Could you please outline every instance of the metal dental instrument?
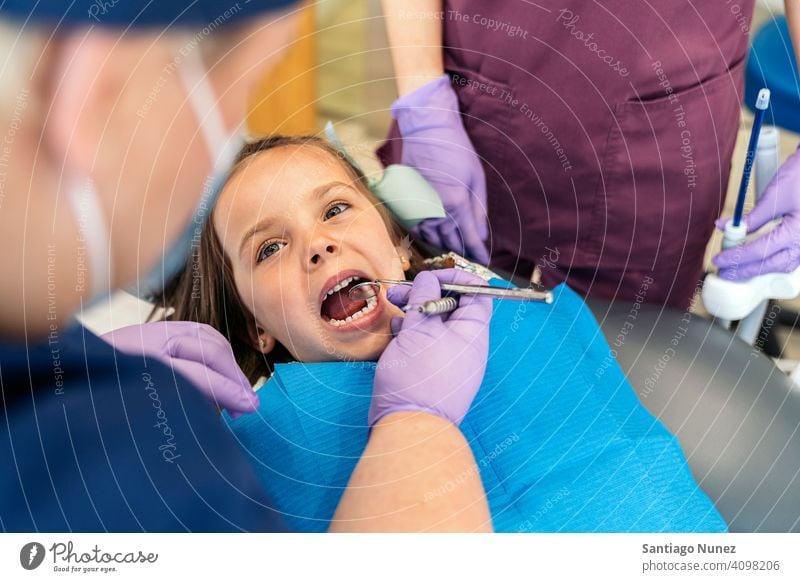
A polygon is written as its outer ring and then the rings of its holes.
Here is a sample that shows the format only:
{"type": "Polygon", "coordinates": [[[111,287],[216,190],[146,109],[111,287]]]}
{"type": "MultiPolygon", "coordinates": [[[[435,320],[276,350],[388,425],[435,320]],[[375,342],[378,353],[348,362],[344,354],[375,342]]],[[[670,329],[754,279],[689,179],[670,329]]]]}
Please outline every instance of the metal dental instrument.
{"type": "MultiPolygon", "coordinates": [[[[484,295],[498,298],[553,303],[553,292],[526,288],[504,288],[485,285],[477,285],[442,283],[440,288],[444,291],[461,294],[484,295]]],[[[412,286],[413,281],[384,279],[377,279],[355,285],[349,292],[350,298],[364,300],[377,295],[380,290],[380,284],[412,286]]],[[[421,306],[410,307],[406,309],[418,309],[424,313],[443,313],[447,311],[441,311],[445,304],[438,304],[437,301],[444,301],[449,298],[443,298],[442,300],[434,300],[426,302],[421,306]],[[432,304],[423,310],[424,305],[437,303],[436,307],[432,304]]],[[[451,312],[458,305],[453,301],[448,303],[451,312]]]]}

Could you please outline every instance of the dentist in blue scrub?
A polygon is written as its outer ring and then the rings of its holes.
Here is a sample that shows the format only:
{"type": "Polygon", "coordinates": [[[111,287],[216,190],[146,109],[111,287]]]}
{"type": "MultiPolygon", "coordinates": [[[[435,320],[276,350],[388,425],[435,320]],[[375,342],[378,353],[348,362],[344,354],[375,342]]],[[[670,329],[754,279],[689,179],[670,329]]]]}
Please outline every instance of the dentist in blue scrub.
{"type": "MultiPolygon", "coordinates": [[[[268,11],[291,4],[291,0],[255,0],[235,7],[218,1],[129,3],[77,1],[66,7],[12,0],[4,3],[0,14],[47,32],[23,31],[34,58],[19,63],[30,66],[32,81],[18,84],[15,103],[0,112],[8,129],[0,203],[0,245],[4,250],[4,271],[0,288],[0,391],[3,403],[0,446],[0,531],[281,531],[287,529],[208,397],[238,381],[228,344],[200,325],[184,330],[188,339],[171,338],[163,351],[124,355],[71,319],[97,292],[128,283],[125,275],[142,273],[172,242],[196,206],[203,176],[210,173],[214,160],[188,137],[201,133],[197,121],[208,111],[190,111],[176,81],[181,69],[175,45],[161,39],[159,27],[182,27],[226,62],[224,66],[208,67],[210,82],[224,88],[218,103],[227,129],[243,123],[246,72],[254,69],[253,57],[273,52],[281,43],[270,37],[268,23],[282,20],[268,11]],[[76,167],[93,178],[93,196],[58,196],[68,188],[62,177],[76,167]],[[180,187],[148,200],[167,209],[159,213],[145,201],[148,180],[171,176],[180,187]],[[177,157],[162,141],[147,142],[147,127],[161,116],[170,122],[155,133],[160,139],[174,130],[176,143],[187,142],[177,157]],[[118,202],[143,213],[128,212],[107,240],[99,236],[118,202]],[[152,105],[135,126],[126,127],[125,106],[152,105]],[[114,96],[104,111],[91,100],[103,92],[114,96]],[[151,27],[143,35],[125,36],[128,26],[151,27]],[[196,351],[199,336],[206,337],[203,354],[196,351]],[[57,92],[65,85],[73,89],[66,99],[57,92]],[[114,160],[139,160],[134,169],[114,160]],[[89,117],[76,99],[92,104],[89,117]],[[80,156],[88,150],[96,156],[88,162],[80,156]],[[214,369],[209,373],[195,373],[207,364],[214,369]],[[134,219],[148,216],[146,227],[134,219]]],[[[464,416],[482,379],[450,385],[446,378],[436,384],[442,395],[431,408],[431,390],[398,390],[396,376],[387,384],[376,383],[373,400],[386,414],[374,425],[368,444],[338,508],[332,530],[487,530],[492,526],[474,457],[453,419],[464,416]],[[463,482],[454,494],[423,503],[424,493],[459,475],[463,482]]],[[[457,341],[488,345],[488,324],[449,330],[457,341]]],[[[396,344],[391,356],[398,360],[412,357],[396,344]]],[[[437,293],[434,287],[416,290],[422,300],[437,293]]],[[[417,367],[416,373],[436,373],[417,367]]]]}

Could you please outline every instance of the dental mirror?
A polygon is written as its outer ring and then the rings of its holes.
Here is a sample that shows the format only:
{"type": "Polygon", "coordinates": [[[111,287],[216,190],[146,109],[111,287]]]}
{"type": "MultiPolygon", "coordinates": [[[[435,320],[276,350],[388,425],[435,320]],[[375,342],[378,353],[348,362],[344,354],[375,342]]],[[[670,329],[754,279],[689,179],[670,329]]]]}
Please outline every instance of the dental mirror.
{"type": "Polygon", "coordinates": [[[380,283],[373,281],[367,281],[355,285],[349,290],[348,295],[351,300],[360,300],[365,301],[373,297],[376,297],[380,292],[381,287],[380,283]]]}

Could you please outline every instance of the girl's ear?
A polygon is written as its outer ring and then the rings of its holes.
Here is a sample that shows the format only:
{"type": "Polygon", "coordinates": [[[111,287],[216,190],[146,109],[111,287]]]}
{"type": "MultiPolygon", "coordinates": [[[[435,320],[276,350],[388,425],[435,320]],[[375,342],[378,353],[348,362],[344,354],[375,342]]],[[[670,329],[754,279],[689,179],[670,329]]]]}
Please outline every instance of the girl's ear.
{"type": "Polygon", "coordinates": [[[268,354],[274,349],[276,341],[274,337],[269,334],[259,326],[256,331],[257,335],[255,339],[256,349],[263,354],[268,354]]]}
{"type": "Polygon", "coordinates": [[[397,252],[400,259],[402,270],[408,272],[411,268],[411,243],[410,239],[407,235],[399,244],[395,246],[397,252]]]}
{"type": "Polygon", "coordinates": [[[408,272],[411,268],[411,264],[410,259],[407,255],[403,254],[400,255],[401,261],[401,265],[404,272],[408,272]]]}

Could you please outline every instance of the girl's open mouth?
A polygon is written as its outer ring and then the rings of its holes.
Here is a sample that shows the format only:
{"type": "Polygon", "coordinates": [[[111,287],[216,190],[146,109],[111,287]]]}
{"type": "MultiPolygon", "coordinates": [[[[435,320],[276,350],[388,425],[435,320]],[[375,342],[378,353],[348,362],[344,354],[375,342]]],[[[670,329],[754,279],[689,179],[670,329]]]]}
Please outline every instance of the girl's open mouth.
{"type": "Polygon", "coordinates": [[[350,297],[349,292],[352,287],[367,280],[358,276],[351,276],[344,279],[332,287],[328,292],[321,305],[321,318],[335,328],[365,327],[373,322],[379,312],[378,305],[380,301],[378,296],[362,299],[354,299],[350,297]]]}

